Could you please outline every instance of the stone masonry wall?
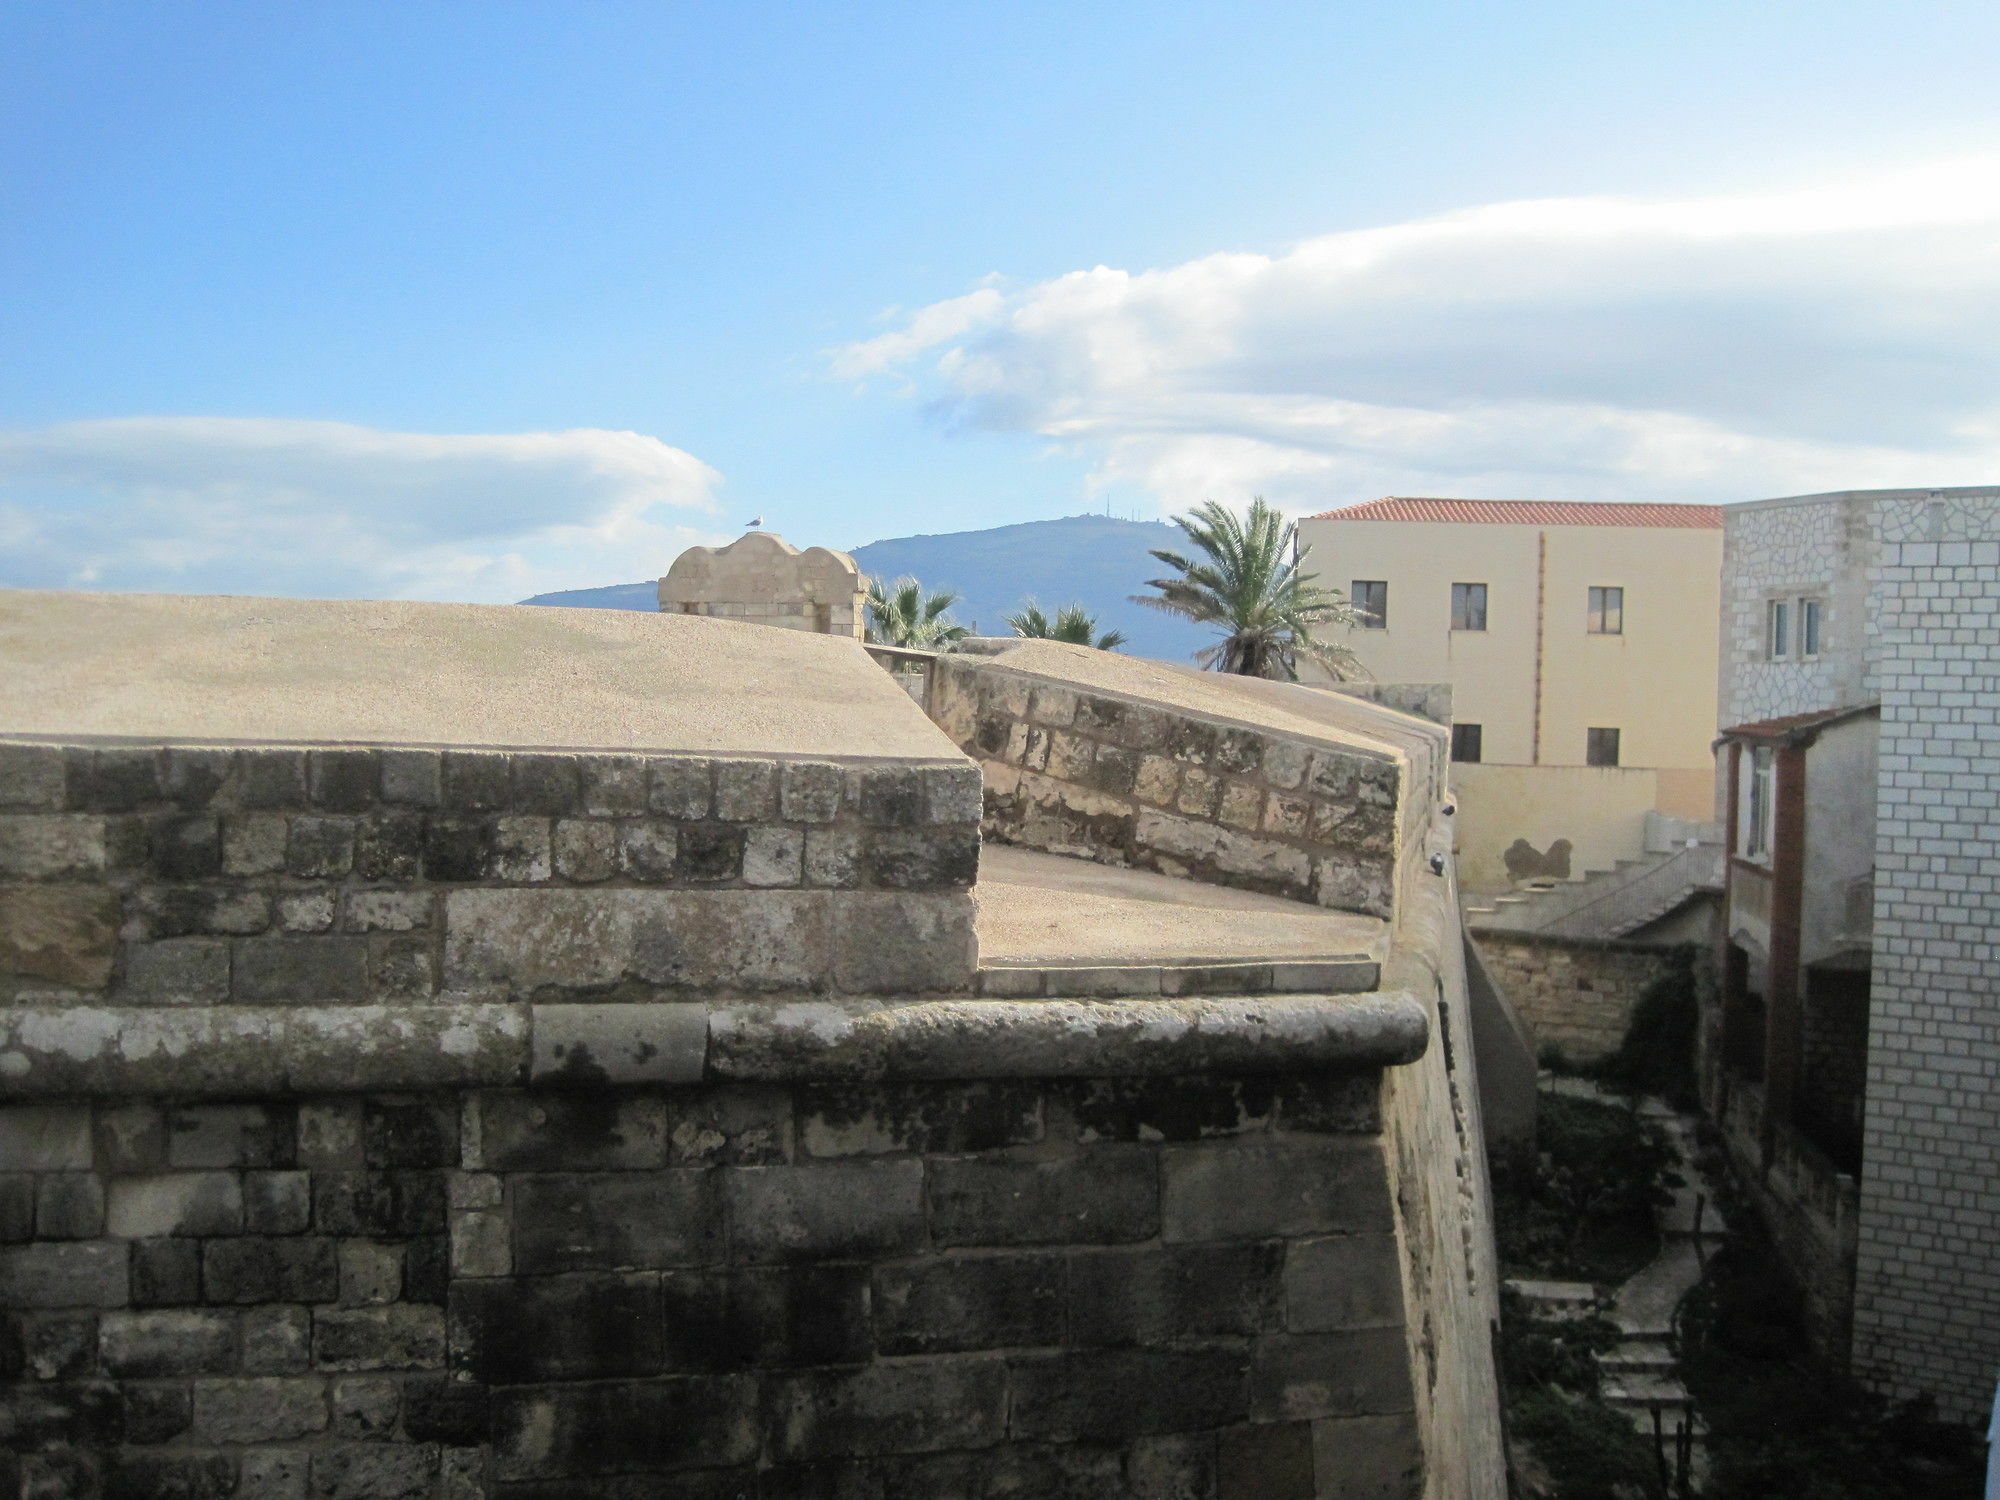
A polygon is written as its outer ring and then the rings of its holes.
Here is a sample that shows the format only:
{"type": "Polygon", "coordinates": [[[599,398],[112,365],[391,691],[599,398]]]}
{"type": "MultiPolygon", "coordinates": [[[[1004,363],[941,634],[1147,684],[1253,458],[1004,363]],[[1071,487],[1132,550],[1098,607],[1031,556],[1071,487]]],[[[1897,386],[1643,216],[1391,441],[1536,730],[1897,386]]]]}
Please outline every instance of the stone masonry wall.
{"type": "Polygon", "coordinates": [[[1693,950],[1685,947],[1647,945],[1481,929],[1473,936],[1494,978],[1532,1030],[1538,1046],[1555,1046],[1572,1063],[1594,1063],[1610,1055],[1622,1043],[1639,999],[1656,981],[1689,968],[1693,950]]]}
{"type": "Polygon", "coordinates": [[[1394,1218],[1378,1115],[1379,1071],[1283,1078],[1182,1078],[458,1092],[203,1103],[116,1098],[0,1107],[1,1487],[34,1495],[351,1500],[491,1496],[527,1500],[663,1497],[1114,1496],[1231,1500],[1412,1495],[1422,1481],[1394,1218]]]}
{"type": "Polygon", "coordinates": [[[979,773],[965,762],[844,764],[826,761],[377,749],[124,748],[0,743],[0,1004],[103,1002],[120,1006],[274,1005],[533,998],[654,999],[701,993],[964,991],[974,966],[971,890],[978,859],[979,773]]]}
{"type": "Polygon", "coordinates": [[[1191,878],[1378,916],[1389,916],[1397,855],[1400,767],[1388,752],[1337,748],[1033,677],[991,664],[955,661],[947,655],[936,662],[930,714],[954,741],[985,765],[985,834],[997,841],[1191,878]]]}

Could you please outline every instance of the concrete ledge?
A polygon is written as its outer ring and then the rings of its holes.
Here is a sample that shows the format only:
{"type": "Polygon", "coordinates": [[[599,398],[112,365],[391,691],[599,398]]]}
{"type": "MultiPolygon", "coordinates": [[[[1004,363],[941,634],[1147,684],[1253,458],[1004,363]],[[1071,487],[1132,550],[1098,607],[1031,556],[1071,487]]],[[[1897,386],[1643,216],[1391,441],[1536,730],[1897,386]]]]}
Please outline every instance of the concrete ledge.
{"type": "Polygon", "coordinates": [[[1414,1061],[1428,1046],[1427,1012],[1408,994],[1207,998],[863,1001],[793,1000],[710,1008],[696,1004],[510,1004],[171,1008],[27,1007],[0,1010],[0,1099],[94,1096],[239,1097],[518,1086],[579,1087],[741,1080],[773,1082],[1277,1074],[1384,1068],[1414,1061]]]}

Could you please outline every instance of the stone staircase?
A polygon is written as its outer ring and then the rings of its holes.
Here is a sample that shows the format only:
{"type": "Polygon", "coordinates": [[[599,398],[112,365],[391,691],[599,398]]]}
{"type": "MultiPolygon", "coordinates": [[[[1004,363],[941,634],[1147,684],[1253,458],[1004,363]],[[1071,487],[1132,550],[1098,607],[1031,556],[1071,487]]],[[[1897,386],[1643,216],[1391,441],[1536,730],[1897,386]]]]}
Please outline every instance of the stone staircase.
{"type": "Polygon", "coordinates": [[[1677,909],[1698,892],[1721,890],[1724,851],[1720,843],[1698,841],[1618,860],[1611,868],[1587,872],[1582,880],[1566,882],[1539,881],[1511,892],[1484,895],[1466,894],[1463,904],[1465,919],[1472,929],[1543,933],[1552,936],[1607,939],[1627,936],[1677,909]]]}

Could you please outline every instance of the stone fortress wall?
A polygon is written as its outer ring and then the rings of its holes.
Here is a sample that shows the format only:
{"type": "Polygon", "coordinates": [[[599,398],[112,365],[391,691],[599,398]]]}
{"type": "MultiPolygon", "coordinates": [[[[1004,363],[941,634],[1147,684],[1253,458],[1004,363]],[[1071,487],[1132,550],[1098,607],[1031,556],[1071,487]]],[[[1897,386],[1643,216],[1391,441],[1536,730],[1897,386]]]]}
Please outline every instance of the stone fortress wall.
{"type": "Polygon", "coordinates": [[[850,555],[818,546],[801,551],[773,533],[754,531],[721,548],[695,547],[682,552],[659,582],[659,606],[662,612],[702,615],[776,627],[862,639],[865,634],[865,581],[850,555]]]}
{"type": "MultiPolygon", "coordinates": [[[[1495,1298],[1476,1088],[1446,876],[1413,857],[1397,869],[1396,941],[1370,994],[976,999],[973,926],[980,777],[858,648],[756,633],[759,661],[727,676],[776,755],[672,753],[637,719],[630,753],[407,745],[190,743],[166,706],[146,736],[16,739],[0,762],[4,1003],[0,1009],[0,1403],[7,1483],[81,1496],[550,1497],[1079,1494],[1159,1497],[1496,1496],[1503,1492],[1489,1331],[1495,1298]],[[820,684],[827,720],[794,702],[754,715],[773,660],[820,684]],[[855,723],[915,722],[858,744],[855,723]]],[[[633,635],[633,674],[710,654],[746,632],[709,622],[642,616],[589,629],[633,635]]],[[[271,632],[245,660],[284,660],[284,630],[328,607],[228,601],[229,628],[271,632]]],[[[1429,806],[1400,808],[1420,851],[1438,840],[1429,806]]],[[[584,626],[551,609],[544,629],[559,645],[584,626]]],[[[1422,802],[1434,778],[1404,773],[1398,793],[1422,802]]],[[[525,705],[553,689],[510,677],[525,705]]]]}

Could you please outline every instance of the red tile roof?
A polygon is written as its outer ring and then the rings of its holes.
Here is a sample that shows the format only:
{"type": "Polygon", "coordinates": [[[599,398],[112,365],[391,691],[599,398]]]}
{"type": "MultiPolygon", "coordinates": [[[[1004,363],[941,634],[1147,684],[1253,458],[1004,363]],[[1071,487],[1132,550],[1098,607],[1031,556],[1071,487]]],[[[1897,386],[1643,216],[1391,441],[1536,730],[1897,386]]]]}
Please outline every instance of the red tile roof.
{"type": "Polygon", "coordinates": [[[1583,525],[1666,528],[1719,529],[1722,525],[1722,507],[1715,505],[1545,501],[1541,500],[1480,500],[1416,497],[1388,497],[1314,515],[1311,519],[1337,521],[1401,521],[1552,526],[1583,525]]]}
{"type": "Polygon", "coordinates": [[[1848,719],[1879,713],[1879,705],[1867,704],[1817,710],[1731,726],[1719,731],[1723,739],[1783,742],[1808,742],[1820,730],[1848,719]]]}

